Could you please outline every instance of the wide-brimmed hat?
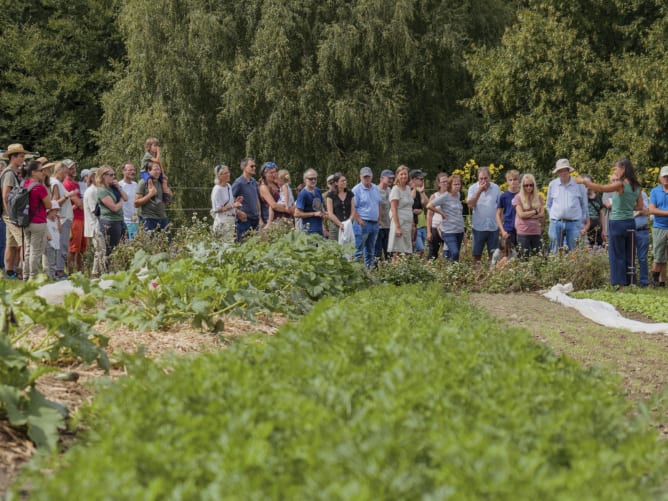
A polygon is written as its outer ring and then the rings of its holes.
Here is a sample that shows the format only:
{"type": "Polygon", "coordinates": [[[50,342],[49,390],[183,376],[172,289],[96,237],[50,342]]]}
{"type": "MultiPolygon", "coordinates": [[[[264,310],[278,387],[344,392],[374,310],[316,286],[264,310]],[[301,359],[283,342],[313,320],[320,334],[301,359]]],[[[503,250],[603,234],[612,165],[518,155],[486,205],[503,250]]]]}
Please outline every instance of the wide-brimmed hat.
{"type": "Polygon", "coordinates": [[[574,169],[570,164],[569,160],[565,158],[564,158],[557,160],[555,169],[553,170],[553,174],[555,174],[561,170],[565,169],[569,169],[569,173],[574,171],[574,169]]]}
{"type": "Polygon", "coordinates": [[[9,159],[10,156],[14,154],[26,154],[26,155],[30,153],[29,151],[25,150],[21,144],[15,143],[17,144],[10,144],[5,152],[3,153],[2,158],[5,159],[9,159]]]}
{"type": "Polygon", "coordinates": [[[35,160],[41,164],[46,164],[48,162],[48,158],[43,156],[40,157],[35,160]]]}

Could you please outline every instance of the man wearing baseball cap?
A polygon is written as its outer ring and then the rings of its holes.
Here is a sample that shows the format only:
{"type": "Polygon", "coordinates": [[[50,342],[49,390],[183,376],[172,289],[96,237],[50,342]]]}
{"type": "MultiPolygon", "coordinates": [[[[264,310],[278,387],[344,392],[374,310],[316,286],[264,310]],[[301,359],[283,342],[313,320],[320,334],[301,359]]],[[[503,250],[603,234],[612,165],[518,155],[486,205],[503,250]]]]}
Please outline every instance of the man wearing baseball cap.
{"type": "Polygon", "coordinates": [[[375,245],[378,233],[378,222],[380,211],[381,196],[377,186],[372,183],[373,173],[370,167],[365,166],[360,169],[360,181],[352,190],[354,195],[355,207],[361,221],[361,224],[356,221],[353,222],[353,228],[355,236],[356,246],[356,251],[353,257],[357,260],[363,257],[366,268],[373,268],[375,265],[375,245]]]}
{"type": "Polygon", "coordinates": [[[377,186],[379,192],[381,196],[378,224],[379,228],[375,246],[375,255],[376,259],[386,259],[388,246],[390,222],[390,204],[389,195],[394,182],[395,174],[392,170],[386,169],[381,172],[379,184],[377,186]]]}
{"type": "Polygon", "coordinates": [[[653,247],[652,280],[652,286],[656,286],[665,287],[665,281],[666,263],[668,260],[668,247],[667,243],[668,235],[668,166],[663,166],[660,171],[659,178],[659,185],[652,189],[650,193],[649,208],[649,213],[654,216],[652,229],[653,247]]]}
{"type": "Polygon", "coordinates": [[[574,248],[577,238],[586,236],[590,223],[588,209],[588,199],[586,186],[577,184],[570,174],[574,170],[567,158],[557,160],[553,173],[559,176],[549,183],[546,203],[550,220],[548,233],[550,241],[550,251],[554,253],[565,244],[569,251],[574,248]]]}

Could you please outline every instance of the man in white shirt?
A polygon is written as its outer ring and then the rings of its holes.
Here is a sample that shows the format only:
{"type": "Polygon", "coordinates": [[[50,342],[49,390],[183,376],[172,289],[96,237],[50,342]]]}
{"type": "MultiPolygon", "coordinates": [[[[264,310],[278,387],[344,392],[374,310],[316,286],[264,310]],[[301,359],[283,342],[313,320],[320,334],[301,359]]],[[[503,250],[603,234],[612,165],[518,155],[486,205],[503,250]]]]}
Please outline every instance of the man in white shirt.
{"type": "Polygon", "coordinates": [[[137,211],[134,203],[137,186],[137,182],[135,180],[136,170],[134,164],[131,162],[124,162],[122,166],[122,179],[118,184],[127,195],[127,199],[123,204],[123,210],[124,220],[127,230],[128,239],[131,240],[138,229],[138,224],[137,211]]]}
{"type": "Polygon", "coordinates": [[[499,186],[492,182],[490,172],[487,167],[479,167],[478,172],[478,182],[469,187],[467,198],[467,206],[473,211],[472,216],[473,241],[472,250],[474,264],[479,264],[485,246],[490,257],[499,246],[499,231],[496,218],[496,214],[500,192],[499,186]]]}

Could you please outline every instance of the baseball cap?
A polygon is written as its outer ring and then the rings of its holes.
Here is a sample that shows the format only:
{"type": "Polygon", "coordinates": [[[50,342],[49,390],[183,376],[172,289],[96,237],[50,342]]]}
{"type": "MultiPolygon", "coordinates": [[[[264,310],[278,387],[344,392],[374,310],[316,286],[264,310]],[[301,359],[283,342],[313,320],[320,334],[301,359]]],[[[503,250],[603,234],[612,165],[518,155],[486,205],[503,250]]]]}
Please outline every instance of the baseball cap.
{"type": "Polygon", "coordinates": [[[660,177],[668,176],[668,166],[663,166],[661,169],[660,173],[660,177]]]}
{"type": "Polygon", "coordinates": [[[415,169],[410,171],[410,177],[411,179],[418,178],[424,179],[426,176],[424,172],[418,169],[415,169]]]}
{"type": "Polygon", "coordinates": [[[62,162],[68,169],[77,163],[73,160],[71,159],[65,159],[62,162]]]}
{"type": "Polygon", "coordinates": [[[381,172],[381,177],[386,177],[393,178],[395,177],[395,173],[392,170],[386,169],[381,172]]]}
{"type": "Polygon", "coordinates": [[[90,170],[88,169],[83,169],[80,174],[80,178],[83,180],[85,177],[90,175],[90,170]]]}
{"type": "Polygon", "coordinates": [[[360,171],[360,176],[364,177],[369,176],[373,177],[373,173],[370,167],[364,166],[366,167],[362,167],[360,171]]]}
{"type": "Polygon", "coordinates": [[[328,184],[333,181],[335,176],[333,175],[335,174],[332,174],[327,177],[326,181],[328,184]]]}

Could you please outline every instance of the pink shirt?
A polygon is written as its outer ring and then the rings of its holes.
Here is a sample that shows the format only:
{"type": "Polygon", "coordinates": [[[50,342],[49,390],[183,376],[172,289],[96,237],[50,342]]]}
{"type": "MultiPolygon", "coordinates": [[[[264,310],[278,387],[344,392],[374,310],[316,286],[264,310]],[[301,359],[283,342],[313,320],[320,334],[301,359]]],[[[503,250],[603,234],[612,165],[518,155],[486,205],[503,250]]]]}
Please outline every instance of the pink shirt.
{"type": "MultiPolygon", "coordinates": [[[[32,189],[29,194],[29,211],[31,224],[39,224],[46,223],[47,219],[47,211],[42,199],[49,196],[47,188],[42,183],[38,183],[38,185],[32,189]]],[[[24,186],[27,188],[36,181],[32,179],[27,179],[24,186]]]]}
{"type": "MultiPolygon", "coordinates": [[[[69,192],[75,192],[78,197],[83,198],[80,192],[80,188],[79,183],[68,177],[62,183],[65,189],[69,192]]],[[[84,221],[84,213],[83,209],[77,208],[72,202],[73,214],[73,219],[84,221]]]]}
{"type": "MultiPolygon", "coordinates": [[[[515,227],[517,235],[542,235],[542,230],[539,218],[531,217],[533,218],[522,218],[516,213],[515,223],[515,227]]],[[[540,201],[540,205],[534,206],[524,207],[524,210],[540,209],[543,205],[542,197],[538,194],[540,201]]],[[[512,205],[515,207],[521,205],[520,195],[519,193],[513,198],[512,205]]]]}

